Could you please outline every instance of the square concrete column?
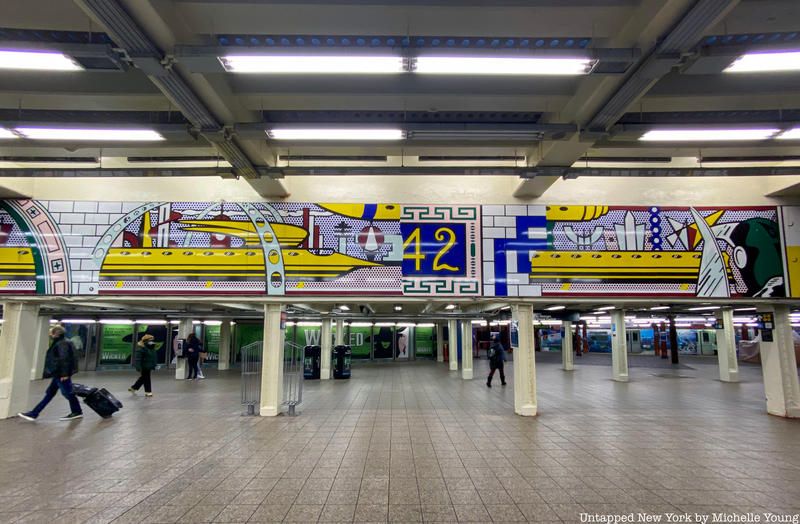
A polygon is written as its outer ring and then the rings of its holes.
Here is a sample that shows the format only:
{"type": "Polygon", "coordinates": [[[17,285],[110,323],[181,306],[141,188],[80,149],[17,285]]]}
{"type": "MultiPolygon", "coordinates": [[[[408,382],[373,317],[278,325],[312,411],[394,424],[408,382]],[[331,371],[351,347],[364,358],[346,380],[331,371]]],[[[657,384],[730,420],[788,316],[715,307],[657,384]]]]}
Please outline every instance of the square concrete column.
{"type": "Polygon", "coordinates": [[[437,362],[444,362],[444,332],[443,325],[440,321],[436,325],[436,333],[437,355],[437,362]]]}
{"type": "MultiPolygon", "coordinates": [[[[183,358],[176,358],[175,378],[179,380],[184,380],[187,375],[187,364],[188,362],[186,348],[184,348],[183,358]]],[[[181,319],[179,325],[177,339],[186,339],[189,334],[192,333],[194,328],[191,319],[181,319]]]]}
{"type": "Polygon", "coordinates": [[[797,364],[789,315],[789,308],[786,304],[763,308],[774,312],[774,319],[773,342],[763,342],[763,331],[760,349],[763,378],[767,402],[767,410],[769,414],[791,418],[800,418],[800,383],[798,376],[797,364]]]}
{"type": "Polygon", "coordinates": [[[28,404],[28,392],[33,358],[36,351],[37,338],[36,334],[39,327],[38,311],[39,305],[16,302],[5,302],[3,309],[4,320],[0,340],[0,418],[8,418],[16,415],[16,413],[31,408],[28,404]]]}
{"type": "Polygon", "coordinates": [[[522,416],[537,416],[537,399],[535,357],[535,346],[533,328],[533,305],[513,305],[512,310],[512,315],[517,324],[519,346],[513,351],[514,394],[515,413],[522,416]]]}
{"type": "Polygon", "coordinates": [[[458,353],[457,338],[458,320],[448,320],[448,344],[449,366],[450,371],[458,371],[458,353]]]}
{"type": "Polygon", "coordinates": [[[462,379],[469,380],[473,378],[473,356],[472,333],[472,325],[469,320],[461,321],[462,327],[462,379]]]}
{"type": "Polygon", "coordinates": [[[231,319],[224,319],[220,325],[219,353],[218,366],[219,371],[230,369],[231,351],[231,319]]]}
{"type": "Polygon", "coordinates": [[[283,392],[284,334],[281,321],[282,305],[269,303],[264,305],[264,337],[263,341],[260,407],[259,412],[261,416],[277,416],[280,412],[283,392]]]}
{"type": "Polygon", "coordinates": [[[345,336],[344,325],[344,319],[336,319],[335,345],[344,345],[345,336]]]}
{"type": "Polygon", "coordinates": [[[564,332],[562,336],[562,369],[566,371],[571,371],[574,369],[573,346],[572,322],[568,321],[562,321],[564,332]]]}
{"type": "Polygon", "coordinates": [[[716,329],[716,338],[720,380],[724,382],[739,382],[739,374],[733,320],[733,312],[731,307],[724,307],[719,314],[719,319],[723,329],[716,329]]]}
{"type": "Polygon", "coordinates": [[[612,360],[613,380],[620,382],[627,382],[629,378],[628,370],[627,351],[627,342],[625,320],[624,316],[625,314],[624,310],[611,310],[612,336],[612,360]]]}
{"type": "Polygon", "coordinates": [[[320,378],[324,380],[331,378],[332,346],[332,335],[333,319],[322,319],[321,336],[321,363],[320,378]]]}
{"type": "Polygon", "coordinates": [[[43,379],[44,362],[46,353],[50,343],[49,333],[51,316],[38,316],[37,327],[35,334],[36,338],[35,345],[36,349],[33,355],[33,362],[31,372],[31,380],[43,379]]]}

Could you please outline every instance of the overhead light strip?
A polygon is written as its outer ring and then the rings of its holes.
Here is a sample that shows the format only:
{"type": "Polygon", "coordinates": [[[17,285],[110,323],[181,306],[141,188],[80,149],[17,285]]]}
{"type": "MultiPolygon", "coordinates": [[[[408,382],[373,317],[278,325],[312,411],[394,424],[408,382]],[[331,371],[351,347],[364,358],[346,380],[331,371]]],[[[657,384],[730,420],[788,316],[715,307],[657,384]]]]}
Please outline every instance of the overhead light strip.
{"type": "Polygon", "coordinates": [[[571,76],[588,74],[591,70],[594,61],[584,58],[533,58],[511,57],[450,57],[422,56],[416,58],[414,72],[422,74],[486,75],[520,75],[571,76]]]}
{"type": "Polygon", "coordinates": [[[237,73],[286,74],[393,74],[406,72],[403,57],[393,56],[321,56],[241,55],[230,55],[218,58],[227,72],[237,73]]]}
{"type": "Polygon", "coordinates": [[[39,71],[80,71],[84,69],[75,60],[68,56],[58,52],[42,51],[32,51],[0,50],[0,69],[34,70],[39,71]]]}
{"type": "Polygon", "coordinates": [[[800,71],[800,51],[776,51],[774,52],[762,52],[746,53],[738,58],[723,71],[730,73],[758,73],[779,72],[800,71]]]}
{"type": "Polygon", "coordinates": [[[9,130],[4,128],[0,128],[0,139],[14,139],[19,138],[18,136],[13,133],[9,130]]]}
{"type": "Polygon", "coordinates": [[[800,127],[796,127],[785,131],[778,135],[776,138],[782,140],[796,140],[800,139],[800,127]]]}
{"type": "Polygon", "coordinates": [[[389,128],[275,128],[267,131],[268,136],[275,140],[317,140],[334,141],[339,140],[343,141],[352,140],[375,141],[392,141],[401,140],[405,138],[404,130],[389,128]]]}
{"type": "Polygon", "coordinates": [[[27,127],[18,127],[13,130],[24,138],[35,140],[58,140],[91,141],[161,141],[166,139],[160,133],[149,129],[107,129],[73,128],[27,127]]]}
{"type": "Polygon", "coordinates": [[[654,129],[646,132],[638,140],[643,141],[680,142],[704,142],[727,141],[745,141],[766,140],[774,137],[781,131],[776,128],[745,128],[743,129],[654,129]]]}

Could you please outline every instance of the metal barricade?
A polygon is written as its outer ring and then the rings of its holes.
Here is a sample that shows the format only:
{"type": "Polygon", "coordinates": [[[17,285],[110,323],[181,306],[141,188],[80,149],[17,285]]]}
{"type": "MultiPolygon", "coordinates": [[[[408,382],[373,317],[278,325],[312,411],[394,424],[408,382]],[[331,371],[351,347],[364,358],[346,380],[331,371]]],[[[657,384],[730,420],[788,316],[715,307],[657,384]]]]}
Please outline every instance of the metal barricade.
{"type": "Polygon", "coordinates": [[[252,416],[257,414],[257,407],[260,403],[262,365],[263,345],[262,341],[258,341],[241,347],[241,379],[242,405],[246,407],[244,414],[252,416]]]}
{"type": "Polygon", "coordinates": [[[303,347],[296,344],[287,342],[284,347],[283,374],[283,394],[282,405],[287,406],[287,414],[290,416],[296,416],[296,406],[302,403],[304,363],[304,356],[303,347]]]}

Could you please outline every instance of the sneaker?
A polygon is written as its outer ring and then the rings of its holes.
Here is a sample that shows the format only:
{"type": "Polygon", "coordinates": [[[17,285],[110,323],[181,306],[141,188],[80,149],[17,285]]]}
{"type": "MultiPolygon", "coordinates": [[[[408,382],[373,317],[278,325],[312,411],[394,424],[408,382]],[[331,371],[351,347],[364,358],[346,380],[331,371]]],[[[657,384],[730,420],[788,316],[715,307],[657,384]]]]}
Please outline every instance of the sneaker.
{"type": "Polygon", "coordinates": [[[487,381],[486,386],[490,388],[492,387],[490,382],[488,382],[487,381]]]}
{"type": "Polygon", "coordinates": [[[202,374],[201,374],[196,378],[201,379],[205,379],[206,377],[202,374]]]}
{"type": "Polygon", "coordinates": [[[68,421],[83,418],[83,414],[81,413],[71,413],[69,414],[64,416],[59,419],[59,420],[64,421],[68,421]]]}
{"type": "Polygon", "coordinates": [[[34,415],[30,412],[21,412],[17,414],[17,416],[25,420],[30,421],[35,421],[37,417],[38,416],[34,415]]]}
{"type": "Polygon", "coordinates": [[[508,384],[506,382],[502,382],[501,384],[502,386],[506,386],[508,384]]]}
{"type": "Polygon", "coordinates": [[[128,390],[130,393],[135,395],[136,394],[136,390],[134,388],[130,387],[129,386],[128,390]]]}
{"type": "Polygon", "coordinates": [[[153,393],[151,392],[146,392],[145,395],[145,397],[153,397],[153,393]]]}

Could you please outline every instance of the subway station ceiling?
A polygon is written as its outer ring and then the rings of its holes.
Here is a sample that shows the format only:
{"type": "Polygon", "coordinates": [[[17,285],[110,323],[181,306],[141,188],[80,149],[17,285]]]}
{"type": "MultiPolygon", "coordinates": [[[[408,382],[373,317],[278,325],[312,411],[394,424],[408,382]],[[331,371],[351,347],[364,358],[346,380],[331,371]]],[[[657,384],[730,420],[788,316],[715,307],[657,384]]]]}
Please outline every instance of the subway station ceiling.
{"type": "Polygon", "coordinates": [[[110,176],[195,174],[260,180],[259,189],[265,197],[284,196],[282,178],[315,174],[513,174],[521,178],[514,196],[535,198],[560,177],[607,175],[646,176],[796,174],[800,163],[800,4],[795,0],[405,0],[270,1],[266,0],[4,0],[0,28],[0,176],[110,176]]]}

